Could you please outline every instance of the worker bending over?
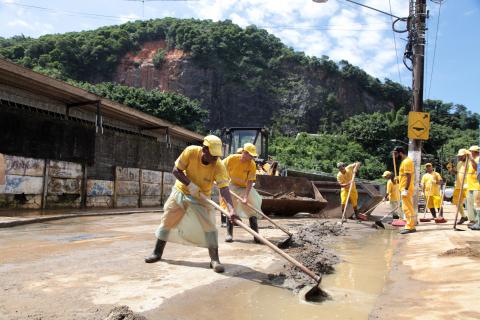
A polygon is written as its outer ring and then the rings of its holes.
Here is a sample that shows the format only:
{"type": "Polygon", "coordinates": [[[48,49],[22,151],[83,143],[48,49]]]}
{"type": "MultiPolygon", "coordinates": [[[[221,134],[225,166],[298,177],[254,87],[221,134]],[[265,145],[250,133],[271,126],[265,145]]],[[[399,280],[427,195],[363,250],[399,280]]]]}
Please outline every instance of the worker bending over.
{"type": "MultiPolygon", "coordinates": [[[[253,185],[256,180],[256,166],[254,158],[258,156],[255,145],[250,143],[246,143],[241,154],[234,154],[227,157],[223,161],[230,179],[230,190],[241,197],[243,200],[239,200],[235,197],[232,198],[234,207],[238,215],[242,218],[248,219],[252,229],[258,233],[258,225],[257,221],[258,215],[255,211],[247,206],[247,203],[259,210],[261,210],[262,198],[253,187],[253,185]]],[[[227,242],[233,242],[233,224],[227,220],[227,234],[225,240],[227,242]]],[[[227,204],[222,197],[221,202],[221,207],[227,208],[227,204]]],[[[259,241],[254,237],[255,242],[259,243],[259,241]]]]}
{"type": "Polygon", "coordinates": [[[215,224],[215,209],[200,198],[200,193],[210,198],[213,183],[215,182],[220,190],[221,197],[226,201],[230,219],[237,218],[230,194],[228,177],[225,167],[219,158],[222,154],[222,142],[217,136],[209,135],[204,138],[203,146],[188,146],[177,159],[172,173],[177,179],[171,193],[164,206],[164,212],[161,219],[161,223],[156,232],[157,241],[153,253],[145,258],[145,262],[152,263],[160,260],[167,241],[208,248],[211,260],[210,266],[216,272],[224,272],[224,267],[220,262],[218,254],[218,233],[215,224]]]}
{"type": "Polygon", "coordinates": [[[470,152],[469,157],[469,164],[467,170],[467,214],[470,221],[469,228],[473,230],[480,230],[480,224],[479,226],[480,216],[480,186],[479,182],[477,178],[477,166],[479,162],[479,154],[480,148],[477,146],[471,146],[469,149],[470,152]]]}
{"type": "Polygon", "coordinates": [[[412,159],[408,157],[403,147],[398,146],[394,148],[393,153],[397,160],[397,163],[401,161],[399,172],[399,185],[401,197],[402,205],[402,209],[405,215],[406,223],[404,229],[399,233],[406,234],[416,232],[415,225],[416,215],[414,209],[413,203],[414,189],[414,164],[412,159]]]}
{"type": "Polygon", "coordinates": [[[441,211],[442,203],[443,199],[441,199],[440,186],[444,185],[443,184],[443,180],[439,173],[433,171],[433,167],[431,163],[427,163],[425,166],[426,173],[422,177],[421,181],[421,185],[423,192],[425,196],[426,206],[430,211],[433,217],[436,218],[436,209],[439,209],[439,215],[443,217],[443,212],[441,211]]]}
{"type": "Polygon", "coordinates": [[[460,149],[457,154],[457,163],[456,167],[449,168],[449,171],[453,174],[455,174],[455,179],[454,190],[452,199],[452,203],[457,206],[459,212],[461,216],[460,221],[459,219],[458,224],[462,224],[468,220],[465,214],[464,209],[464,204],[466,197],[468,185],[466,179],[463,187],[463,191],[461,193],[462,187],[462,182],[465,171],[466,158],[469,154],[469,151],[465,149],[460,149]]]}
{"type": "Polygon", "coordinates": [[[394,176],[390,171],[385,171],[382,176],[383,178],[387,180],[386,193],[384,200],[389,201],[390,207],[392,211],[392,215],[393,219],[398,219],[402,216],[400,206],[400,193],[398,185],[398,182],[394,176]]]}
{"type": "Polygon", "coordinates": [[[359,214],[357,206],[358,204],[358,193],[356,187],[355,181],[352,179],[354,170],[358,171],[360,164],[358,161],[347,166],[342,161],[337,164],[339,171],[337,175],[337,180],[340,185],[341,189],[341,194],[340,192],[341,200],[341,207],[343,212],[348,201],[350,201],[354,211],[353,219],[359,219],[359,214]],[[349,199],[347,200],[348,195],[351,183],[352,185],[349,199]]]}

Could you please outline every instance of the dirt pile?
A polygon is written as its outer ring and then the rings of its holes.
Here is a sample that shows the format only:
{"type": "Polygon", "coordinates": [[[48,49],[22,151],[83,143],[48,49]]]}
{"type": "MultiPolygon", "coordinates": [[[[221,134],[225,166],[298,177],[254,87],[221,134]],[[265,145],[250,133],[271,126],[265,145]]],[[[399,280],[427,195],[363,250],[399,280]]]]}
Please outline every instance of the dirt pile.
{"type": "Polygon", "coordinates": [[[465,247],[463,248],[456,248],[448,250],[440,254],[439,256],[444,257],[459,256],[463,256],[475,258],[480,258],[480,251],[477,250],[470,247],[465,247]]]}
{"type": "Polygon", "coordinates": [[[129,306],[119,306],[112,309],[109,314],[104,320],[147,320],[147,318],[143,316],[137,314],[132,311],[127,307],[129,306]]]}
{"type": "MultiPolygon", "coordinates": [[[[334,237],[346,234],[346,228],[340,224],[332,223],[327,220],[322,222],[314,222],[298,229],[292,240],[291,248],[285,251],[290,254],[301,263],[314,272],[319,275],[324,274],[330,274],[334,272],[334,265],[340,262],[340,258],[331,250],[326,248],[326,244],[330,242],[334,237]]],[[[296,292],[308,285],[316,285],[315,281],[296,268],[289,264],[284,264],[285,272],[278,274],[274,281],[296,292]]]]}

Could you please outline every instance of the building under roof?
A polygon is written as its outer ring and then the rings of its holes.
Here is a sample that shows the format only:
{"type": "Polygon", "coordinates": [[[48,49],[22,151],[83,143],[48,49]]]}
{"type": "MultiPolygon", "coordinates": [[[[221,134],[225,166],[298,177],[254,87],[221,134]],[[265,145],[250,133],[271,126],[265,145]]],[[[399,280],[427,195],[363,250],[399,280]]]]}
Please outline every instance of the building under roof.
{"type": "Polygon", "coordinates": [[[102,206],[107,207],[159,205],[173,182],[170,172],[177,156],[187,145],[200,143],[204,136],[164,120],[91,93],[66,83],[4,60],[0,60],[0,207],[40,208],[102,206]]]}

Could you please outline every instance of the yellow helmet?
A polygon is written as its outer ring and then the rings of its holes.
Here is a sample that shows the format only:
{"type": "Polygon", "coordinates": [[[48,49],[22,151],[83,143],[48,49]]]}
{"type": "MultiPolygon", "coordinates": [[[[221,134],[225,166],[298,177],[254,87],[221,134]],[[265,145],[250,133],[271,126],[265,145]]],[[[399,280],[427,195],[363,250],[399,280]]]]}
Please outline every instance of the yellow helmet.
{"type": "Polygon", "coordinates": [[[222,148],[222,142],[220,138],[214,135],[209,135],[205,137],[204,138],[203,145],[208,147],[211,155],[220,157],[223,155],[222,148]]]}
{"type": "Polygon", "coordinates": [[[386,177],[391,175],[392,173],[389,171],[385,171],[382,175],[383,178],[387,178],[386,177]]]}
{"type": "Polygon", "coordinates": [[[245,151],[249,153],[252,157],[256,157],[258,156],[256,148],[252,143],[245,143],[243,149],[243,151],[245,151]]]}

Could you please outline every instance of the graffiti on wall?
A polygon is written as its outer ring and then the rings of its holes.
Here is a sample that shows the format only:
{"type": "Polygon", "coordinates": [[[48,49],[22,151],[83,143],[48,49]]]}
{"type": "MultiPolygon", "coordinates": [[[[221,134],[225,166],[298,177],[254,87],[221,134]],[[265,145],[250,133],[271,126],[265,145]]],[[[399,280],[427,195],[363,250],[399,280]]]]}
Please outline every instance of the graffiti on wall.
{"type": "Polygon", "coordinates": [[[118,165],[115,169],[115,176],[117,181],[139,181],[139,177],[140,169],[136,168],[130,168],[118,167],[118,165]]]}
{"type": "Polygon", "coordinates": [[[5,174],[6,176],[5,169],[5,159],[4,155],[0,153],[0,194],[4,188],[5,182],[5,174]]]}
{"type": "Polygon", "coordinates": [[[50,195],[69,194],[80,194],[81,192],[81,180],[79,179],[66,179],[50,178],[48,182],[48,194],[50,195]]]}
{"type": "Polygon", "coordinates": [[[5,194],[41,194],[43,189],[43,177],[20,176],[12,175],[7,175],[6,177],[5,194]]]}
{"type": "Polygon", "coordinates": [[[108,196],[112,196],[113,194],[114,185],[113,181],[103,180],[88,180],[87,183],[87,196],[90,197],[108,196]]]}
{"type": "Polygon", "coordinates": [[[77,179],[82,177],[82,168],[81,164],[71,162],[59,161],[49,160],[49,176],[57,178],[68,178],[77,179]]]}
{"type": "Polygon", "coordinates": [[[8,175],[31,176],[42,177],[44,170],[44,160],[39,159],[27,158],[15,156],[5,155],[5,174],[8,175]]]}

